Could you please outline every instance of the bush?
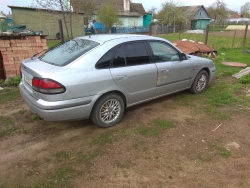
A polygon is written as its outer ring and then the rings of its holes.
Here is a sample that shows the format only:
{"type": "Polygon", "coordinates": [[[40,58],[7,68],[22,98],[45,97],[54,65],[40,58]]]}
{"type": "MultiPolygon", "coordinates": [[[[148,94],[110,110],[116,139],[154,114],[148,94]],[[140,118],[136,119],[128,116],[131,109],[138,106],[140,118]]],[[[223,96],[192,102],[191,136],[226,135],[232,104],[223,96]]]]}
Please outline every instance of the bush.
{"type": "Polygon", "coordinates": [[[6,83],[7,86],[18,86],[19,82],[20,84],[21,78],[20,76],[16,76],[16,77],[9,78],[6,83]]]}

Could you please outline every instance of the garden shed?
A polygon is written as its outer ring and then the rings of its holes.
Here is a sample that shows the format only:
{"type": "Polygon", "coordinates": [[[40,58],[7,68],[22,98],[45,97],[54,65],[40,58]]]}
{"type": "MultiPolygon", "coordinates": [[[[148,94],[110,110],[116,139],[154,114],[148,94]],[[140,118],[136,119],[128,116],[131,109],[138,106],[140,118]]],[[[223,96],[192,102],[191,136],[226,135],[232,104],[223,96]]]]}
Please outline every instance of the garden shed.
{"type": "Polygon", "coordinates": [[[187,23],[185,24],[185,28],[191,29],[194,30],[200,29],[202,30],[206,29],[206,27],[210,22],[211,19],[206,10],[204,6],[202,5],[199,5],[195,6],[184,6],[179,8],[186,14],[186,15],[188,19],[187,23]]]}

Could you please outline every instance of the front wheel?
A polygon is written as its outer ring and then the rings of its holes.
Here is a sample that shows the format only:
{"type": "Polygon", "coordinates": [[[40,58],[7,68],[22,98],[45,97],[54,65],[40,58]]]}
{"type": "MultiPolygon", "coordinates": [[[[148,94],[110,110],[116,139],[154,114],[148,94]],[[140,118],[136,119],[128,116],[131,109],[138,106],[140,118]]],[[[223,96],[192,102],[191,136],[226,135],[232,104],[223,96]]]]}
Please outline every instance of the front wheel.
{"type": "Polygon", "coordinates": [[[98,100],[94,106],[91,114],[91,118],[92,122],[98,126],[106,128],[110,127],[118,123],[121,119],[123,115],[124,109],[124,102],[122,98],[118,95],[114,93],[110,93],[105,95],[98,100]]]}
{"type": "Polygon", "coordinates": [[[190,89],[188,90],[192,93],[197,94],[201,93],[206,89],[208,82],[208,75],[207,71],[203,70],[201,70],[197,75],[190,89]]]}

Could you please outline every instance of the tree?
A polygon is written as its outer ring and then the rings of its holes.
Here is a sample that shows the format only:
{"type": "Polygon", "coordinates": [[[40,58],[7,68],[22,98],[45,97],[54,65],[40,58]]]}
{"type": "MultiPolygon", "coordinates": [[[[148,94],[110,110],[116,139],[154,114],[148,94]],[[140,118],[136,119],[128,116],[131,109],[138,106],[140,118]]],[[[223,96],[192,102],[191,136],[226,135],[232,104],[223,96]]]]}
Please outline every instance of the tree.
{"type": "Polygon", "coordinates": [[[82,1],[78,0],[71,0],[73,8],[75,9],[73,10],[79,13],[84,13],[84,17],[86,17],[88,22],[87,25],[88,25],[90,20],[92,20],[94,12],[97,10],[97,0],[86,0],[82,1]]]}
{"type": "Polygon", "coordinates": [[[114,24],[119,22],[118,13],[116,10],[116,8],[111,4],[104,4],[104,6],[103,4],[99,10],[98,9],[97,16],[97,21],[98,21],[104,25],[106,32],[107,33],[109,32],[111,28],[114,24]]]}
{"type": "Polygon", "coordinates": [[[65,28],[67,37],[68,39],[72,39],[73,38],[72,23],[72,16],[74,13],[72,9],[71,2],[71,0],[52,0],[54,1],[48,0],[33,0],[33,3],[32,3],[34,7],[44,9],[39,11],[51,11],[49,12],[57,11],[61,11],[65,28]],[[70,28],[70,33],[69,31],[70,28]]]}
{"type": "Polygon", "coordinates": [[[207,11],[211,18],[215,20],[214,21],[218,20],[221,21],[224,19],[226,19],[228,16],[228,9],[226,3],[222,2],[224,1],[218,0],[216,2],[211,5],[207,8],[207,11]]]}
{"type": "Polygon", "coordinates": [[[245,3],[245,4],[241,6],[240,13],[243,17],[249,17],[250,15],[250,3],[248,2],[245,3]]]}
{"type": "Polygon", "coordinates": [[[185,13],[181,10],[179,6],[181,5],[181,3],[177,1],[175,1],[171,0],[167,1],[162,4],[162,8],[159,12],[158,14],[158,18],[161,18],[161,23],[167,25],[174,25],[174,28],[176,24],[181,24],[187,21],[188,18],[187,17],[185,13]]]}

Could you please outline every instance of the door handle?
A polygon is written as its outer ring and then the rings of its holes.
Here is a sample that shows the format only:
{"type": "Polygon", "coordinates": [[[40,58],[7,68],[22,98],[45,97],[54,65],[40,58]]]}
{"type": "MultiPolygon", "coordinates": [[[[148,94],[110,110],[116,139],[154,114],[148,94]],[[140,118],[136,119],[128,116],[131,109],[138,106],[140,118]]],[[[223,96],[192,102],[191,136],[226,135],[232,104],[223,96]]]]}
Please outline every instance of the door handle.
{"type": "Polygon", "coordinates": [[[124,80],[127,79],[127,75],[117,75],[116,78],[118,81],[124,80]]]}
{"type": "Polygon", "coordinates": [[[164,73],[168,72],[170,70],[166,69],[162,69],[161,72],[164,73]]]}

